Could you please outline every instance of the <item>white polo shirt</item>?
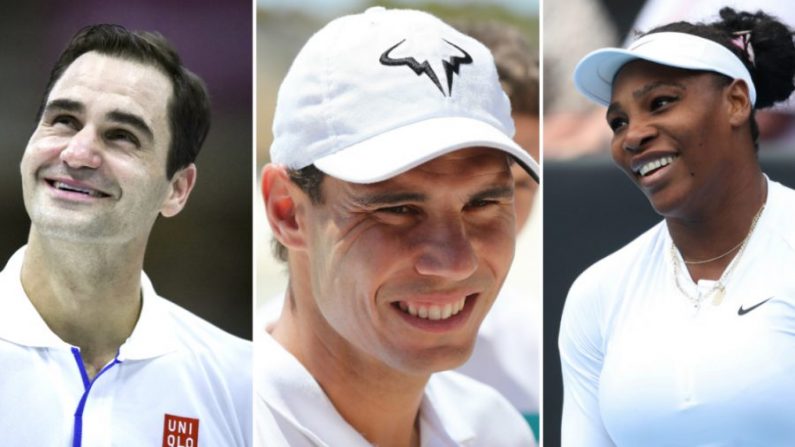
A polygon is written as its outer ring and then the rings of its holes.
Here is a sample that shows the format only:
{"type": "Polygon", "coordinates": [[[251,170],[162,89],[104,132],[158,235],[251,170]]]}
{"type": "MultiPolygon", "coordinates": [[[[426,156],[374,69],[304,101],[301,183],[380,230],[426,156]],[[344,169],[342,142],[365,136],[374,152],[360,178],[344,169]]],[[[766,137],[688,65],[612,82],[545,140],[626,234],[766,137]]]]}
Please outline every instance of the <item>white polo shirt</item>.
{"type": "MultiPolygon", "coordinates": [[[[351,426],[341,416],[315,380],[302,364],[269,335],[263,331],[255,340],[255,441],[257,447],[372,447],[369,443],[351,426]]],[[[526,447],[535,445],[532,434],[527,424],[513,407],[493,389],[457,373],[449,371],[433,374],[426,387],[420,410],[420,435],[422,447],[526,447]]]]}
{"type": "Polygon", "coordinates": [[[0,444],[11,446],[83,447],[146,446],[214,447],[251,445],[251,343],[226,333],[156,294],[148,278],[142,274],[142,311],[132,334],[120,348],[117,357],[89,382],[77,347],[70,346],[52,332],[30,302],[21,285],[20,276],[25,247],[14,254],[0,275],[0,444]]]}
{"type": "MultiPolygon", "coordinates": [[[[768,180],[768,201],[754,232],[727,281],[724,299],[718,306],[707,300],[697,309],[676,287],[670,250],[672,241],[663,221],[625,247],[590,267],[574,283],[566,301],[559,340],[564,384],[563,447],[616,446],[695,446],[790,447],[795,445],[795,191],[768,180]]],[[[683,274],[679,282],[694,295],[710,285],[706,280],[696,284],[683,274]]]]}

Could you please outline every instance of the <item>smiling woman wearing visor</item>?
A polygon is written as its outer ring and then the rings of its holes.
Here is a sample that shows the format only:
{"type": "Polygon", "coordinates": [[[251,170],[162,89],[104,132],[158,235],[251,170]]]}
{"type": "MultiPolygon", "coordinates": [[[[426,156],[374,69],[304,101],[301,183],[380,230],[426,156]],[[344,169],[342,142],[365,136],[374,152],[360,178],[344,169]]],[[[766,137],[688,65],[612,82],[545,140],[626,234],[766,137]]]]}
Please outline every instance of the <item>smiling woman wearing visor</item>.
{"type": "Polygon", "coordinates": [[[791,29],[762,12],[751,14],[725,8],[720,11],[721,20],[710,24],[671,23],[648,32],[626,49],[600,49],[586,56],[575,69],[575,85],[585,96],[607,107],[606,119],[613,132],[611,152],[615,162],[641,190],[664,220],[624,247],[590,267],[573,283],[565,307],[559,340],[564,381],[563,446],[750,446],[795,446],[795,284],[795,191],[764,176],[757,158],[757,129],[753,111],[787,99],[793,90],[795,55],[791,29]]]}

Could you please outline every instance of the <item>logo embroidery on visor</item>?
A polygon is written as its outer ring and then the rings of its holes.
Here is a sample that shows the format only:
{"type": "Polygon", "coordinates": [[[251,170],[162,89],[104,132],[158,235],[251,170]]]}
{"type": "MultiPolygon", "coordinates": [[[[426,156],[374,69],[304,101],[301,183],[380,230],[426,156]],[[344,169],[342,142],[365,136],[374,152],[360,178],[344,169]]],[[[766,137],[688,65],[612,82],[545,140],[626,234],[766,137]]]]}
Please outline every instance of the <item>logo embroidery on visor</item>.
{"type": "Polygon", "coordinates": [[[164,423],[163,442],[162,447],[198,447],[199,419],[197,419],[165,414],[164,423]]]}
{"type": "Polygon", "coordinates": [[[427,59],[420,64],[414,57],[391,58],[390,54],[393,50],[405,42],[406,38],[399,42],[385,51],[380,57],[379,61],[382,65],[389,66],[399,66],[404,65],[410,68],[418,76],[425,74],[434,84],[444,96],[452,96],[453,74],[459,74],[460,65],[470,64],[474,61],[469,54],[462,48],[444,39],[446,43],[463,53],[463,56],[450,56],[449,60],[441,60],[445,71],[447,81],[448,93],[445,92],[436,74],[427,59]]]}

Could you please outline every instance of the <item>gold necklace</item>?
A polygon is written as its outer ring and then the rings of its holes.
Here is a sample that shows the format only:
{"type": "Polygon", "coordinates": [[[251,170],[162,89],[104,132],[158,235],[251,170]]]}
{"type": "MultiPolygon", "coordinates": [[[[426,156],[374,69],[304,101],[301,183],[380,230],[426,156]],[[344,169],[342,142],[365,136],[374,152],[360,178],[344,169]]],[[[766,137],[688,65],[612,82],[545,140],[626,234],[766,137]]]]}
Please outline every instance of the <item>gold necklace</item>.
{"type": "Polygon", "coordinates": [[[696,261],[692,260],[687,260],[682,257],[682,261],[687,265],[699,265],[709,263],[723,258],[733,252],[741,246],[745,242],[745,238],[736,245],[724,253],[718,256],[704,260],[700,260],[696,261]]]}
{"type": "MultiPolygon", "coordinates": [[[[737,254],[723,272],[719,278],[706,293],[699,294],[700,296],[694,297],[687,292],[682,286],[679,281],[679,277],[681,273],[678,260],[676,253],[677,249],[672,239],[670,252],[672,260],[675,285],[680,292],[693,304],[696,309],[700,308],[702,302],[708,297],[714,295],[712,302],[717,306],[721,303],[725,294],[725,285],[744,251],[748,242],[765,207],[764,203],[752,220],[748,233],[738,246],[733,248],[719,257],[704,261],[690,262],[693,263],[704,263],[724,257],[739,247],[737,254]]],[[[689,263],[682,257],[683,264],[689,263]]]]}

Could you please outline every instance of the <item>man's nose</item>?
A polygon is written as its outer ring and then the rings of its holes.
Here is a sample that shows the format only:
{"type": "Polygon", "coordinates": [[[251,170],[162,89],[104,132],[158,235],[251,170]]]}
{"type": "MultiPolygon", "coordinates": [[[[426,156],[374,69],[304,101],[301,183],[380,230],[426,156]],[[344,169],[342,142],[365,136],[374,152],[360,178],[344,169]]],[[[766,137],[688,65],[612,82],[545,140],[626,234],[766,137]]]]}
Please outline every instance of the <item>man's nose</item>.
{"type": "Polygon", "coordinates": [[[60,159],[68,166],[76,169],[85,168],[96,169],[102,164],[102,157],[100,151],[101,140],[92,126],[85,126],[71,138],[68,144],[60,153],[60,159]]]}
{"type": "Polygon", "coordinates": [[[431,226],[428,230],[427,238],[423,241],[421,251],[415,265],[416,271],[422,275],[443,277],[452,280],[462,280],[471,276],[476,270],[478,266],[478,259],[470,237],[467,233],[464,223],[457,219],[449,219],[426,224],[431,226]]]}

